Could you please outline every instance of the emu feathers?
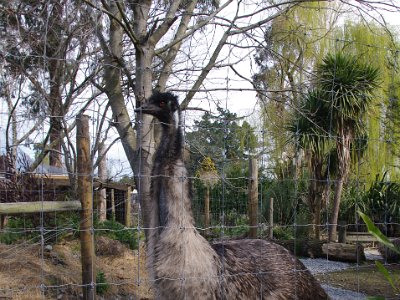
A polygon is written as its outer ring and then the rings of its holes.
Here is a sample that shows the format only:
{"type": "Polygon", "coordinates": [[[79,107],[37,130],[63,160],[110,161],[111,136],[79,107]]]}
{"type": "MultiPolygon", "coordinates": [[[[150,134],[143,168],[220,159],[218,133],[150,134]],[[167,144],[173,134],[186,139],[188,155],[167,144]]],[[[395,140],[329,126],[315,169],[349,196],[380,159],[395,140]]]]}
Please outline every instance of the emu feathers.
{"type": "Polygon", "coordinates": [[[191,204],[190,184],[182,156],[181,114],[177,97],[170,93],[154,93],[138,111],[152,115],[160,121],[162,126],[162,138],[156,153],[152,172],[151,191],[152,200],[155,204],[159,222],[159,228],[155,228],[153,233],[148,236],[147,243],[156,246],[148,251],[150,272],[153,276],[157,299],[187,299],[191,300],[204,299],[293,299],[309,300],[329,299],[325,292],[303,264],[284,248],[272,242],[258,239],[248,239],[223,241],[211,245],[202,237],[194,226],[191,204]]]}

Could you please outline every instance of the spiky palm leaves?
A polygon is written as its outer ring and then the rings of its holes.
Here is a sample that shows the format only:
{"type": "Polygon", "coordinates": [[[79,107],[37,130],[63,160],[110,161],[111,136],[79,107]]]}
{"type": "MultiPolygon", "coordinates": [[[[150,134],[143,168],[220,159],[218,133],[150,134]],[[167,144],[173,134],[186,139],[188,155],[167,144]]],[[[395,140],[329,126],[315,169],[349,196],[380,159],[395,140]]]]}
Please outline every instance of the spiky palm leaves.
{"type": "Polygon", "coordinates": [[[378,87],[379,70],[373,66],[360,62],[357,57],[340,53],[327,55],[317,67],[317,75],[315,88],[303,97],[303,105],[296,115],[296,119],[289,129],[292,133],[296,133],[298,145],[310,153],[310,167],[316,181],[324,158],[332,142],[328,139],[329,135],[335,137],[337,165],[337,176],[333,209],[330,220],[331,224],[329,238],[334,239],[336,235],[336,225],[338,217],[339,207],[343,184],[349,174],[351,159],[351,146],[357,145],[357,138],[361,136],[365,137],[365,115],[372,103],[374,89],[378,87]]]}
{"type": "Polygon", "coordinates": [[[336,233],[340,202],[344,182],[347,178],[349,173],[351,160],[351,145],[357,137],[357,133],[361,133],[365,124],[364,118],[366,113],[371,106],[373,99],[373,95],[374,89],[378,87],[379,81],[379,69],[365,63],[360,62],[357,57],[340,54],[328,55],[318,67],[317,72],[319,85],[327,96],[326,100],[329,105],[333,122],[333,126],[336,136],[336,143],[338,163],[338,172],[335,189],[332,213],[330,219],[329,240],[334,240],[336,237],[336,233]]]}
{"type": "Polygon", "coordinates": [[[314,155],[318,156],[322,155],[327,140],[327,136],[329,133],[329,121],[327,117],[329,116],[329,110],[325,99],[325,95],[322,90],[315,89],[308,92],[302,99],[300,107],[295,113],[295,117],[293,121],[289,126],[289,131],[299,147],[311,152],[314,155]]]}
{"type": "Polygon", "coordinates": [[[308,206],[313,217],[313,230],[315,238],[319,239],[320,233],[321,209],[326,200],[326,192],[328,187],[327,182],[327,178],[329,164],[328,164],[330,149],[332,149],[332,142],[329,138],[329,130],[330,126],[329,117],[329,107],[325,99],[325,93],[319,89],[314,89],[305,94],[301,100],[301,107],[294,113],[294,118],[288,128],[291,138],[295,143],[296,147],[303,150],[307,159],[310,179],[308,190],[308,196],[306,200],[308,206]]]}
{"type": "Polygon", "coordinates": [[[339,53],[335,54],[327,55],[317,69],[317,75],[318,85],[324,92],[326,101],[332,114],[334,129],[339,133],[345,126],[354,131],[358,129],[365,114],[370,107],[373,100],[373,93],[379,84],[379,69],[362,62],[355,56],[349,56],[339,53]]]}

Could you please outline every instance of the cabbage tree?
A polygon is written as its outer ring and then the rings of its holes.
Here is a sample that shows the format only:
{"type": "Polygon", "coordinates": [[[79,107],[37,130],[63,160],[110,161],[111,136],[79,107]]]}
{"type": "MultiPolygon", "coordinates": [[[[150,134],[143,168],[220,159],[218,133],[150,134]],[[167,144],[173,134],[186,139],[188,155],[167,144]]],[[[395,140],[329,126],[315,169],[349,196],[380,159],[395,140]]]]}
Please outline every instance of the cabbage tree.
{"type": "Polygon", "coordinates": [[[378,68],[366,63],[361,62],[356,56],[348,55],[341,53],[327,55],[323,60],[321,64],[317,67],[317,77],[318,85],[325,95],[325,99],[328,103],[329,113],[326,117],[332,121],[331,128],[336,140],[337,157],[338,161],[333,203],[332,212],[330,216],[329,240],[334,240],[336,237],[340,201],[343,189],[343,184],[347,179],[349,174],[351,161],[351,144],[357,137],[357,133],[362,132],[365,125],[365,117],[373,101],[374,90],[378,88],[379,82],[379,72],[378,68]]]}

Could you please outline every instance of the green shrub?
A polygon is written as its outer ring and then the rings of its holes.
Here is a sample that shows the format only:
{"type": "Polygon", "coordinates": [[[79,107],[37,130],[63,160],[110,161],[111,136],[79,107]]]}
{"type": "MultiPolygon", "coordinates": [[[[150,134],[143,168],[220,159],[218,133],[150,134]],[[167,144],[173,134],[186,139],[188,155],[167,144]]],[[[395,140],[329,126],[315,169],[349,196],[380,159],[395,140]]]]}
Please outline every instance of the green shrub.
{"type": "Polygon", "coordinates": [[[28,240],[32,240],[34,243],[40,239],[40,234],[39,230],[34,228],[34,226],[29,218],[19,217],[9,217],[7,225],[7,228],[3,230],[0,234],[0,242],[6,244],[12,244],[17,242],[23,239],[28,240]]]}
{"type": "Polygon", "coordinates": [[[107,220],[103,222],[95,221],[95,234],[109,237],[111,239],[117,240],[126,245],[131,249],[137,249],[138,245],[138,238],[137,234],[135,230],[126,228],[124,225],[116,221],[111,220],[107,220]]]}
{"type": "Polygon", "coordinates": [[[294,238],[293,229],[291,226],[278,226],[273,228],[273,236],[275,239],[282,240],[289,240],[294,238]]]}
{"type": "Polygon", "coordinates": [[[6,228],[0,234],[0,243],[12,244],[22,240],[29,240],[33,242],[36,242],[40,240],[41,233],[40,229],[42,225],[44,229],[44,237],[47,243],[54,242],[64,237],[72,231],[73,237],[79,237],[79,226],[80,220],[79,213],[75,212],[60,212],[56,213],[47,213],[42,216],[39,214],[32,214],[21,216],[8,217],[8,222],[6,228]],[[59,229],[69,229],[67,230],[57,230],[59,229]]]}
{"type": "MultiPolygon", "coordinates": [[[[37,216],[31,216],[15,217],[9,217],[7,227],[0,234],[0,243],[12,244],[22,240],[29,240],[33,242],[39,241],[41,236],[40,227],[40,223],[37,222],[37,216]]],[[[62,238],[72,231],[74,237],[78,239],[79,235],[80,217],[78,213],[74,212],[66,212],[46,216],[43,220],[44,234],[47,243],[52,242],[62,238]],[[69,230],[53,230],[56,229],[64,229],[66,228],[69,230]]],[[[131,249],[137,249],[138,244],[136,231],[131,229],[126,228],[120,223],[108,220],[101,223],[94,219],[94,226],[96,235],[103,235],[115,240],[117,240],[126,245],[131,249]]]]}
{"type": "Polygon", "coordinates": [[[96,294],[100,295],[104,295],[107,291],[109,289],[109,285],[107,282],[104,272],[100,271],[98,271],[96,275],[96,294]]]}
{"type": "Polygon", "coordinates": [[[296,239],[300,239],[309,237],[310,230],[312,229],[311,222],[311,217],[308,209],[306,208],[302,208],[297,212],[296,216],[296,220],[295,233],[295,237],[296,239]]]}
{"type": "MultiPolygon", "coordinates": [[[[395,244],[389,240],[387,236],[384,235],[374,223],[371,218],[359,210],[358,213],[364,222],[367,226],[368,232],[374,236],[378,241],[380,243],[393,253],[400,255],[400,250],[398,247],[398,240],[395,244]]],[[[393,290],[396,294],[400,294],[400,286],[398,278],[389,272],[383,264],[379,261],[374,261],[378,269],[384,276],[391,286],[393,290]]],[[[368,299],[381,299],[373,297],[368,299]]]]}

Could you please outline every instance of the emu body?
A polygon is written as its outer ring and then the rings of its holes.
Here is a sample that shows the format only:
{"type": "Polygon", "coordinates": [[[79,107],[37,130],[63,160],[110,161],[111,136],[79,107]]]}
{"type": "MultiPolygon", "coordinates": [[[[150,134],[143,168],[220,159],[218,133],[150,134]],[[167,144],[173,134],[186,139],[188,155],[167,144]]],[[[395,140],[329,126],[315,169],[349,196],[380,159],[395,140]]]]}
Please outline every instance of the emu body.
{"type": "Polygon", "coordinates": [[[152,114],[161,122],[163,130],[161,141],[156,153],[152,174],[151,193],[152,200],[156,203],[159,225],[156,233],[149,235],[155,250],[150,253],[150,272],[154,278],[157,299],[188,299],[192,300],[203,299],[294,299],[309,300],[329,299],[325,292],[302,263],[293,256],[284,248],[272,242],[258,239],[247,239],[221,242],[210,245],[199,233],[194,226],[191,204],[190,184],[182,156],[182,136],[179,104],[176,97],[170,93],[155,93],[140,110],[144,113],[152,114]]]}

